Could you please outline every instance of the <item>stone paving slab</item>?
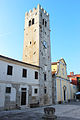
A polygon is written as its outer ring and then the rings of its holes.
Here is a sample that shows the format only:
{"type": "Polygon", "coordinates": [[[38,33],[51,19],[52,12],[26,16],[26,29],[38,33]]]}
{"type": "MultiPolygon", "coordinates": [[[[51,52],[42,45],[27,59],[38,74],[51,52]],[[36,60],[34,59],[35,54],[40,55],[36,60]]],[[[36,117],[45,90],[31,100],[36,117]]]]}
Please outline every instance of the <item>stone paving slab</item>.
{"type": "MultiPolygon", "coordinates": [[[[4,111],[0,111],[0,120],[43,120],[42,117],[44,113],[44,107],[41,107],[37,108],[31,108],[19,110],[4,111]]],[[[57,116],[57,120],[80,120],[80,103],[74,103],[72,104],[66,104],[54,105],[51,107],[55,107],[56,111],[55,113],[57,116]]]]}

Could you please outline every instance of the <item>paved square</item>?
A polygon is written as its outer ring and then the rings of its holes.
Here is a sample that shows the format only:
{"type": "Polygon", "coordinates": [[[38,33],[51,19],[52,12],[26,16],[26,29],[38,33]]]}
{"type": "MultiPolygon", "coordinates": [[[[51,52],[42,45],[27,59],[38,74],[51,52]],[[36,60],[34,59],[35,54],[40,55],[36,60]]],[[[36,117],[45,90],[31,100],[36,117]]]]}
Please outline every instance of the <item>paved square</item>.
{"type": "MultiPolygon", "coordinates": [[[[0,114],[0,120],[43,120],[42,117],[44,113],[44,107],[39,107],[41,108],[30,108],[21,110],[17,110],[5,111],[1,111],[0,114]]],[[[80,102],[74,102],[67,104],[63,104],[53,105],[53,108],[54,106],[56,110],[55,114],[57,115],[57,120],[80,120],[80,102]]]]}

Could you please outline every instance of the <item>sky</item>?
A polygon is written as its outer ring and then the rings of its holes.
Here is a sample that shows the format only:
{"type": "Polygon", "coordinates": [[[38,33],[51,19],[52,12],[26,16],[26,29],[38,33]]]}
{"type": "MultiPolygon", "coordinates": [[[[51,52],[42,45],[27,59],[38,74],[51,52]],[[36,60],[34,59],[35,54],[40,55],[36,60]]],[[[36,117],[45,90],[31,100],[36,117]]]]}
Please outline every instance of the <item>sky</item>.
{"type": "Polygon", "coordinates": [[[80,0],[0,0],[0,55],[6,56],[22,61],[23,50],[24,32],[24,28],[25,12],[30,10],[37,6],[39,4],[49,13],[50,17],[50,26],[51,34],[50,32],[51,48],[51,61],[54,62],[55,62],[63,57],[67,65],[67,73],[69,74],[70,71],[72,71],[76,74],[79,74],[80,72],[80,0]]]}

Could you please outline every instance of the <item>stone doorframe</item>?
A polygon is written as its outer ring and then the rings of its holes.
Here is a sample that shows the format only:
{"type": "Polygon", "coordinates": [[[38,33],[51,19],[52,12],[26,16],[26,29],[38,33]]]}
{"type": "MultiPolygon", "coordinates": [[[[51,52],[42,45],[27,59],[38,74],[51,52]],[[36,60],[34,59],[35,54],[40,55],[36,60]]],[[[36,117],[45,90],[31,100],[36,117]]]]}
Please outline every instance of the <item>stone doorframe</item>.
{"type": "Polygon", "coordinates": [[[20,106],[28,106],[28,96],[29,98],[28,93],[28,89],[25,85],[25,87],[21,86],[20,88],[20,106]],[[26,105],[21,105],[21,95],[23,90],[21,90],[22,88],[26,88],[26,92],[25,90],[26,94],[26,105]]]}

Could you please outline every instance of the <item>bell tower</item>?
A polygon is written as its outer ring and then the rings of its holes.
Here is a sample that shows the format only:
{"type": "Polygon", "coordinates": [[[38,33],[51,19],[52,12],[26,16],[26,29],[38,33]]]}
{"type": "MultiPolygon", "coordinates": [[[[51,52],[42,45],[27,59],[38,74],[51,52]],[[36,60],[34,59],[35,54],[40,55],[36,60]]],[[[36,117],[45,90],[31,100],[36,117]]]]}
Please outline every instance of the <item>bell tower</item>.
{"type": "Polygon", "coordinates": [[[23,56],[23,62],[24,62],[35,65],[40,66],[39,78],[40,88],[39,90],[40,102],[41,105],[47,104],[49,104],[47,105],[52,104],[52,83],[51,66],[51,56],[50,39],[50,33],[49,18],[49,14],[39,5],[38,4],[37,8],[33,8],[33,12],[31,9],[29,12],[26,12],[25,17],[24,35],[24,39],[23,56]]]}

